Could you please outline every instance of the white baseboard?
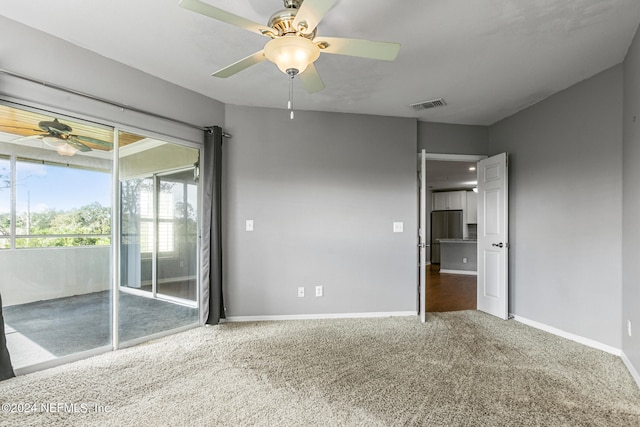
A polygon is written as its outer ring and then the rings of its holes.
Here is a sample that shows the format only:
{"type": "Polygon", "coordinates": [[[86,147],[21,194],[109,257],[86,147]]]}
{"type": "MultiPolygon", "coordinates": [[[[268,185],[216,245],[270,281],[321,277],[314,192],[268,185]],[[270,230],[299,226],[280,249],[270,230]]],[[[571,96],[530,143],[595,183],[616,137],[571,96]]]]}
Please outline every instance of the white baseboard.
{"type": "Polygon", "coordinates": [[[417,316],[417,311],[403,311],[399,312],[376,312],[354,313],[336,313],[314,314],[288,315],[271,315],[249,316],[230,316],[226,318],[226,322],[243,322],[266,321],[293,320],[307,320],[330,319],[355,318],[370,318],[393,317],[398,317],[417,316]]]}
{"type": "Polygon", "coordinates": [[[513,319],[519,322],[564,338],[574,341],[587,346],[593,348],[618,356],[622,357],[622,350],[618,348],[601,343],[597,341],[593,340],[571,333],[562,330],[551,326],[516,315],[512,315],[513,319]]]}
{"type": "Polygon", "coordinates": [[[621,352],[621,358],[623,362],[632,376],[639,388],[640,388],[640,375],[633,365],[624,352],[621,352]]]}
{"type": "Polygon", "coordinates": [[[477,271],[461,270],[460,270],[440,269],[439,273],[450,274],[470,275],[476,275],[477,277],[477,271]]]}

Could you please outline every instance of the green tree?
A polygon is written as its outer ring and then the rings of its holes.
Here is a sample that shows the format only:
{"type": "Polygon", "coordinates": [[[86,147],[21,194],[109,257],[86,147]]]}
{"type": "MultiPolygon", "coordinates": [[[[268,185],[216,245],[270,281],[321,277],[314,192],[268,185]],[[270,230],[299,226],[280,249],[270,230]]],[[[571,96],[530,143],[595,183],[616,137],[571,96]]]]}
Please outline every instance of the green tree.
{"type": "Polygon", "coordinates": [[[111,221],[110,208],[101,206],[97,201],[79,208],[64,211],[49,209],[39,212],[31,213],[29,218],[25,212],[16,218],[16,224],[17,234],[29,235],[29,238],[19,238],[15,246],[22,247],[77,246],[110,244],[110,225],[111,221]],[[79,237],[75,236],[64,237],[59,235],[77,235],[79,234],[95,234],[96,236],[79,237]],[[57,235],[60,237],[36,237],[44,235],[57,235]]]}
{"type": "MultiPolygon", "coordinates": [[[[5,197],[4,194],[6,194],[8,189],[10,189],[10,175],[7,166],[0,166],[0,197],[5,197]]],[[[0,213],[0,236],[10,236],[10,213],[0,213]]],[[[0,247],[2,246],[2,242],[0,240],[0,247]]]]}
{"type": "Polygon", "coordinates": [[[10,215],[7,213],[4,213],[0,214],[0,235],[4,236],[8,236],[10,233],[10,215]]]}

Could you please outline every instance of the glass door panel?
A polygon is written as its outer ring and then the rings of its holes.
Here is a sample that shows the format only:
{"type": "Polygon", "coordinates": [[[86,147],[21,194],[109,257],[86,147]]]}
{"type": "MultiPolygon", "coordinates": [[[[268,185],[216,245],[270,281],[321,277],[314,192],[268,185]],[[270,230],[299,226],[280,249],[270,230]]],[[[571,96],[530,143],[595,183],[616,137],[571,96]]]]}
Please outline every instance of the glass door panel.
{"type": "Polygon", "coordinates": [[[158,233],[157,290],[159,294],[196,302],[197,296],[197,214],[198,210],[197,195],[197,183],[194,178],[194,168],[183,171],[159,176],[158,233]]]}
{"type": "Polygon", "coordinates": [[[125,342],[198,322],[197,294],[198,242],[197,237],[198,215],[198,184],[194,176],[194,165],[198,162],[199,150],[168,142],[132,134],[120,133],[119,163],[121,219],[120,283],[118,301],[119,341],[125,342]]]}
{"type": "Polygon", "coordinates": [[[0,104],[0,268],[1,274],[0,287],[8,346],[14,368],[18,369],[43,363],[55,363],[56,359],[111,346],[112,305],[111,214],[111,176],[113,165],[113,128],[75,118],[0,104]]]}

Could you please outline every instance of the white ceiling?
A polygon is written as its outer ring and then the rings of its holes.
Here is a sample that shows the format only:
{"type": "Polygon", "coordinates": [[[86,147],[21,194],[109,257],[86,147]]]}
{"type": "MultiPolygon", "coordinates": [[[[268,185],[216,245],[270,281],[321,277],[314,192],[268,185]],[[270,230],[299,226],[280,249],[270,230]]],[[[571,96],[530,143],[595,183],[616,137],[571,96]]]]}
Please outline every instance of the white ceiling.
{"type": "MultiPolygon", "coordinates": [[[[640,19],[640,0],[429,0],[382,1],[378,0],[338,0],[317,29],[319,35],[400,42],[403,46],[395,62],[377,61],[323,53],[315,64],[328,88],[310,96],[297,81],[293,99],[297,109],[359,113],[417,118],[422,121],[489,125],[580,81],[623,61],[640,19]],[[416,113],[408,105],[440,97],[444,98],[448,106],[416,113]]],[[[178,6],[178,0],[64,0],[2,0],[0,14],[41,30],[158,77],[230,104],[285,108],[288,96],[288,78],[267,60],[228,79],[212,78],[211,73],[261,49],[268,39],[194,13],[178,6]]],[[[211,4],[265,25],[272,13],[282,8],[282,0],[205,0],[211,4]]]]}
{"type": "Polygon", "coordinates": [[[476,162],[450,161],[427,160],[426,169],[426,179],[428,188],[435,191],[442,190],[458,190],[463,189],[470,190],[477,186],[477,179],[476,162]]]}

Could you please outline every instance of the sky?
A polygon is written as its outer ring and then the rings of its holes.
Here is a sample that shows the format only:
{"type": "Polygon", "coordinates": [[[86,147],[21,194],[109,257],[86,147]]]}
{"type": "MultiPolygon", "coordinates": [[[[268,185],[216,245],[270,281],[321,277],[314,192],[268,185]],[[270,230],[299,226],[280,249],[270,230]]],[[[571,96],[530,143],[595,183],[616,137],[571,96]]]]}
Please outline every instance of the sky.
{"type": "MultiPolygon", "coordinates": [[[[16,209],[18,213],[26,211],[28,203],[32,212],[41,212],[47,209],[66,210],[83,206],[97,201],[103,206],[111,206],[111,189],[110,174],[91,170],[76,169],[71,167],[47,165],[27,162],[18,162],[17,169],[17,192],[16,209]]],[[[5,188],[0,181],[0,212],[7,213],[10,209],[10,190],[5,188]]],[[[0,158],[0,175],[4,177],[9,174],[9,162],[0,158]]]]}

